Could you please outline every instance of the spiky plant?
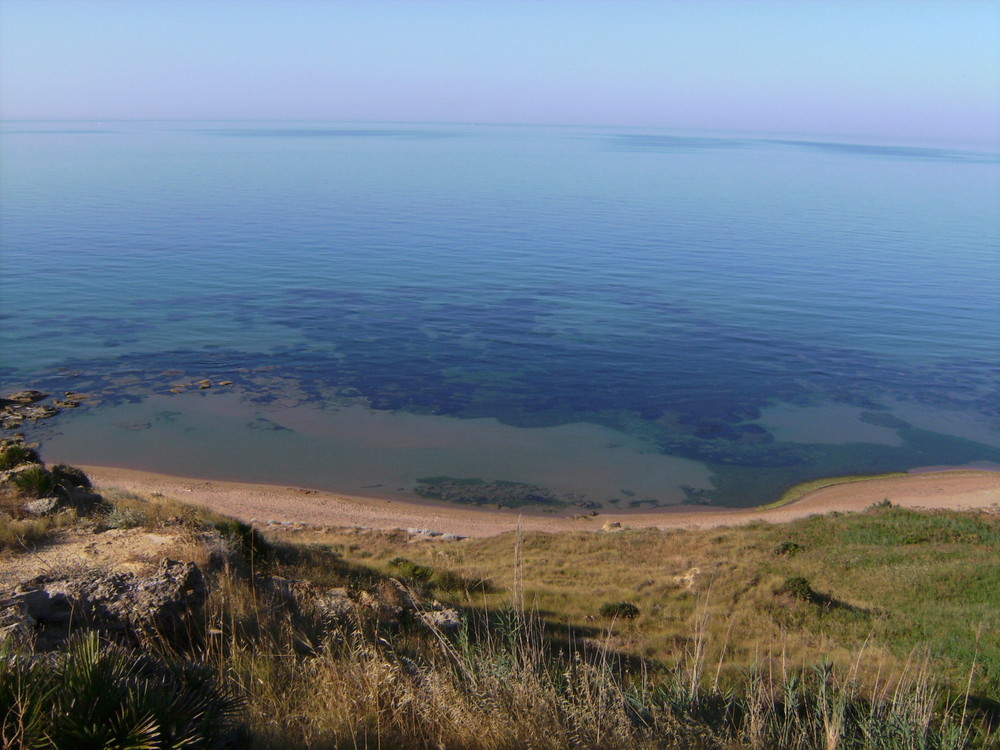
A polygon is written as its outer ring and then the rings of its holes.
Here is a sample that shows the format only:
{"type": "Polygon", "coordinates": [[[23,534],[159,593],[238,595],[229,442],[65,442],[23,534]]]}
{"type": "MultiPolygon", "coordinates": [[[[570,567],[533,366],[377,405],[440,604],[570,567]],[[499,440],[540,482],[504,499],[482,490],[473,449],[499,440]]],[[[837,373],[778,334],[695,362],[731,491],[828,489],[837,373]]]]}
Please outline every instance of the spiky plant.
{"type": "Polygon", "coordinates": [[[39,464],[30,466],[14,475],[11,479],[13,483],[22,494],[39,498],[50,496],[56,488],[56,483],[51,472],[43,466],[39,464]]]}
{"type": "Polygon", "coordinates": [[[33,449],[28,447],[21,443],[13,443],[0,448],[0,471],[4,471],[9,470],[26,463],[40,464],[41,460],[38,453],[33,449]]]}
{"type": "Polygon", "coordinates": [[[183,663],[166,664],[112,645],[102,645],[97,635],[92,633],[74,641],[66,653],[46,658],[16,655],[6,646],[0,654],[0,709],[4,746],[117,750],[156,750],[182,747],[225,748],[234,746],[241,703],[218,687],[211,672],[206,668],[183,663]]]}

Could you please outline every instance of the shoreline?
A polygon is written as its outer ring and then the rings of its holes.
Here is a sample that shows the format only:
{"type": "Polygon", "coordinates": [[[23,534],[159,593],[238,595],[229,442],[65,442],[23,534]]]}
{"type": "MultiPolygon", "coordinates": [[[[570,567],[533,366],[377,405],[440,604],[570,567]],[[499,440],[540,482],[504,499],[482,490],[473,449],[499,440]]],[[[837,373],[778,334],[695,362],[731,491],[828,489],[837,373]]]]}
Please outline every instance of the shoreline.
{"type": "Polygon", "coordinates": [[[158,493],[189,505],[199,505],[250,523],[265,524],[271,521],[288,524],[299,523],[322,527],[358,527],[380,529],[424,529],[463,536],[484,537],[515,530],[550,532],[600,530],[605,524],[617,522],[623,527],[673,529],[743,525],[758,521],[778,523],[834,511],[845,512],[861,510],[884,499],[902,507],[926,509],[982,510],[1000,506],[1000,472],[974,469],[943,470],[867,479],[823,486],[779,507],[708,509],[704,506],[682,505],[669,510],[600,512],[597,516],[556,512],[487,509],[431,500],[391,500],[349,495],[298,487],[191,478],[130,469],[81,465],[98,490],[118,489],[148,494],[158,493]]]}

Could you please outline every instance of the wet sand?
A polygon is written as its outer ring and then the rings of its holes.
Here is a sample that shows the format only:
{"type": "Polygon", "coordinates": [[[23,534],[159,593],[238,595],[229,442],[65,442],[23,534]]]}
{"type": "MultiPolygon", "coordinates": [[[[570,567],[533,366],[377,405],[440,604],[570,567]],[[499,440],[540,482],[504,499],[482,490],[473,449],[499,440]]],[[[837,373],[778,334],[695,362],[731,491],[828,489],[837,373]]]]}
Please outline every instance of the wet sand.
{"type": "Polygon", "coordinates": [[[1000,472],[972,470],[937,471],[835,485],[814,491],[791,504],[770,510],[738,509],[706,509],[702,506],[680,506],[670,510],[601,513],[596,516],[576,517],[574,511],[562,509],[555,513],[487,509],[430,501],[415,502],[350,496],[303,488],[187,478],[134,470],[94,466],[82,466],[99,489],[117,488],[147,494],[156,493],[255,523],[274,521],[334,527],[349,526],[384,529],[423,529],[466,536],[490,536],[519,528],[548,532],[600,529],[607,523],[616,521],[627,527],[702,528],[745,524],[758,520],[776,523],[834,511],[857,511],[886,499],[899,506],[928,509],[1000,509],[1000,472]]]}

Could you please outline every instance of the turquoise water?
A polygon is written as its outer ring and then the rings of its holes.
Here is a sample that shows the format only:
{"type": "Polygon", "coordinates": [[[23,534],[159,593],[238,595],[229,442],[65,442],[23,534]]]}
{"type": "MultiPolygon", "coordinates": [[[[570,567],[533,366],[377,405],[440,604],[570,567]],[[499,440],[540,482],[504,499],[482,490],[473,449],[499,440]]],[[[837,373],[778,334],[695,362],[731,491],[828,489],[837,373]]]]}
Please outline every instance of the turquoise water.
{"type": "Polygon", "coordinates": [[[89,393],[87,404],[26,430],[51,459],[124,465],[199,476],[252,479],[387,496],[412,496],[422,477],[448,477],[528,484],[557,502],[644,507],[687,500],[734,505],[761,503],[789,483],[830,474],[1000,463],[998,164],[997,155],[908,144],[828,143],[813,137],[725,137],[645,131],[291,123],[5,123],[3,131],[0,304],[0,385],[89,393]],[[202,377],[216,381],[208,391],[189,385],[202,377]]]}

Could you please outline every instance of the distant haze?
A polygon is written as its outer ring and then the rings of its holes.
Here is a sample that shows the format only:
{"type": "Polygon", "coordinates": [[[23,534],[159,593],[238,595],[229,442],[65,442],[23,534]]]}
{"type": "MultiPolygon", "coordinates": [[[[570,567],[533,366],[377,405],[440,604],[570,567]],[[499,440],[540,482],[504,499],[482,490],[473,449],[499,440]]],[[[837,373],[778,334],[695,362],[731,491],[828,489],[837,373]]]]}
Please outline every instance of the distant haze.
{"type": "Polygon", "coordinates": [[[1000,116],[1000,52],[997,45],[1000,5],[990,2],[770,1],[550,2],[474,1],[470,2],[259,0],[0,0],[0,115],[5,119],[232,119],[508,123],[629,126],[695,130],[802,132],[858,137],[925,139],[997,145],[1000,116]]]}

